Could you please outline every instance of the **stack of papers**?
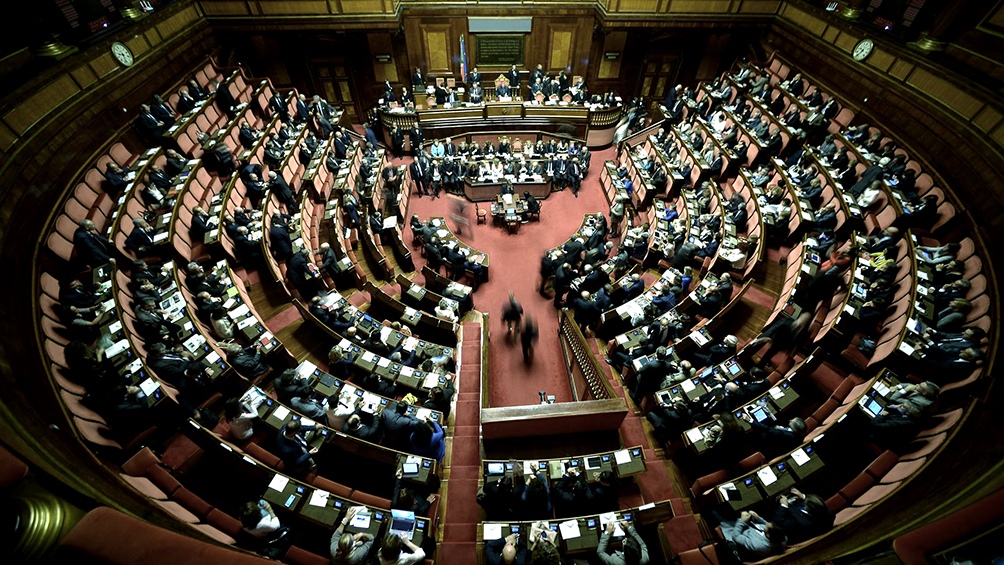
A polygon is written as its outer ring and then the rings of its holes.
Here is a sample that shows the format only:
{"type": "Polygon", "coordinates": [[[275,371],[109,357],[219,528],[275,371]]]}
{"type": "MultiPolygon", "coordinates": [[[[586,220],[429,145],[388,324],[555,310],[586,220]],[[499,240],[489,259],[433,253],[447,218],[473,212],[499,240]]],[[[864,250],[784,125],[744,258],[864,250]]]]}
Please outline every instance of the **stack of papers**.
{"type": "Polygon", "coordinates": [[[330,493],[326,491],[322,490],[314,490],[308,502],[309,506],[325,507],[327,503],[330,493]]]}
{"type": "Polygon", "coordinates": [[[619,465],[629,464],[632,459],[629,450],[621,450],[614,453],[615,462],[619,465]]]}

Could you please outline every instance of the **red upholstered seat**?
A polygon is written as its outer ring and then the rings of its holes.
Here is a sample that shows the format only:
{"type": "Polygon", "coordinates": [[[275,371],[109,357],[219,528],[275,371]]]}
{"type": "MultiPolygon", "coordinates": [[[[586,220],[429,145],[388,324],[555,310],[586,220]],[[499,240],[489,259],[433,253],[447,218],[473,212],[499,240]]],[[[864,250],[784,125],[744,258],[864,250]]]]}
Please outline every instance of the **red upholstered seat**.
{"type": "Polygon", "coordinates": [[[379,497],[374,495],[359,491],[354,491],[351,496],[351,500],[374,508],[385,509],[390,509],[391,503],[389,499],[379,497]]]}
{"type": "Polygon", "coordinates": [[[202,534],[212,539],[217,542],[227,545],[235,545],[236,541],[233,537],[229,536],[220,530],[208,524],[189,524],[192,528],[198,531],[202,534]]]}
{"type": "Polygon", "coordinates": [[[352,491],[353,489],[320,476],[316,476],[311,484],[319,489],[327,491],[334,495],[344,498],[351,498],[352,491]]]}
{"type": "Polygon", "coordinates": [[[147,565],[178,565],[184,563],[226,563],[230,565],[266,565],[274,562],[252,555],[227,549],[157,527],[109,508],[103,507],[89,512],[60,543],[58,554],[61,562],[89,563],[98,562],[113,565],[129,565],[140,563],[147,565]]]}
{"type": "Polygon", "coordinates": [[[287,553],[283,559],[284,562],[294,565],[328,565],[331,561],[330,557],[323,557],[300,548],[294,545],[290,547],[287,553]]]}
{"type": "Polygon", "coordinates": [[[123,445],[108,437],[110,431],[105,425],[87,420],[74,416],[73,420],[75,426],[85,441],[99,447],[121,450],[123,445]]]}
{"type": "Polygon", "coordinates": [[[922,458],[909,461],[901,462],[892,467],[880,481],[880,483],[893,483],[901,481],[911,476],[926,464],[926,458],[922,458]]]}
{"type": "Polygon", "coordinates": [[[169,497],[151,481],[145,477],[135,477],[121,472],[119,475],[121,479],[143,495],[153,499],[165,500],[169,497]]]}
{"type": "Polygon", "coordinates": [[[919,433],[917,438],[926,438],[946,431],[959,422],[963,414],[963,409],[959,408],[950,412],[941,414],[934,416],[935,424],[919,433]]]}
{"type": "Polygon", "coordinates": [[[242,528],[240,522],[235,518],[215,508],[213,508],[205,518],[205,522],[234,538],[239,538],[242,532],[242,528]]]}
{"type": "Polygon", "coordinates": [[[875,483],[875,479],[866,473],[861,473],[838,492],[845,500],[852,503],[866,491],[875,483]]]}
{"type": "Polygon", "coordinates": [[[875,479],[880,479],[885,476],[898,460],[898,456],[892,451],[887,450],[878,456],[865,470],[866,473],[875,479]]]}
{"type": "Polygon", "coordinates": [[[838,526],[850,521],[870,508],[870,506],[855,506],[853,507],[845,508],[837,513],[833,525],[838,526]]]}
{"type": "Polygon", "coordinates": [[[718,565],[719,562],[716,554],[714,546],[709,545],[702,548],[692,549],[679,553],[677,556],[680,565],[718,565]]]}
{"type": "Polygon", "coordinates": [[[930,454],[943,444],[947,436],[945,432],[928,437],[916,440],[909,446],[910,451],[906,454],[901,456],[900,461],[910,461],[923,458],[930,454]]]}
{"type": "Polygon", "coordinates": [[[187,510],[191,512],[200,519],[203,519],[213,510],[213,506],[184,487],[180,487],[172,496],[172,499],[181,505],[187,510]]]}
{"type": "Polygon", "coordinates": [[[880,484],[874,486],[867,491],[855,501],[854,506],[868,506],[885,498],[894,492],[901,484],[901,481],[896,483],[880,484]]]}

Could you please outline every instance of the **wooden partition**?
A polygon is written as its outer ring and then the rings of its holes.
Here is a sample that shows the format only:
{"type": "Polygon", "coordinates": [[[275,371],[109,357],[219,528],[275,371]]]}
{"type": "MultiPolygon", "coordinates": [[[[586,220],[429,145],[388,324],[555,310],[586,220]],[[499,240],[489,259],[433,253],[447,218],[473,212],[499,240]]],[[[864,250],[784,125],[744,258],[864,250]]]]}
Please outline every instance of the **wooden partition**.
{"type": "Polygon", "coordinates": [[[627,414],[628,409],[624,399],[616,397],[612,399],[539,405],[492,408],[483,409],[481,418],[482,428],[482,436],[484,440],[591,432],[617,430],[627,414]]]}

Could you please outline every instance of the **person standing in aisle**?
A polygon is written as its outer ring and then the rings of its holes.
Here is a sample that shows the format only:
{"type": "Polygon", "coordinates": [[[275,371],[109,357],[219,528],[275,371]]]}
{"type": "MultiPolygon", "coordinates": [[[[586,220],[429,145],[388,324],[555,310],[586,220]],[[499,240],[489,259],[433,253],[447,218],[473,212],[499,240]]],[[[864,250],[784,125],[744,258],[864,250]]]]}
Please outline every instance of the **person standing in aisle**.
{"type": "Polygon", "coordinates": [[[524,363],[529,364],[531,360],[533,344],[538,338],[538,332],[537,327],[528,313],[525,317],[521,337],[520,335],[524,363]]]}

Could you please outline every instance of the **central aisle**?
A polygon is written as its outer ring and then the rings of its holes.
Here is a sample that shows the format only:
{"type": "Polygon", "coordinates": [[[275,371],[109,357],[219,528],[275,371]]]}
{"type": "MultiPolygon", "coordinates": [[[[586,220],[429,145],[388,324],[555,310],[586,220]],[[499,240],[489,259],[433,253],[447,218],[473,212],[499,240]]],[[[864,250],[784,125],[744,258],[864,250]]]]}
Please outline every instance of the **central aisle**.
{"type": "MultiPolygon", "coordinates": [[[[472,247],[488,253],[490,258],[490,280],[480,286],[474,296],[475,308],[490,314],[490,406],[496,407],[539,404],[538,391],[545,390],[556,397],[557,402],[572,401],[571,394],[557,336],[557,311],[550,300],[538,294],[540,259],[545,251],[566,241],[579,227],[584,214],[610,210],[599,183],[600,171],[605,160],[613,158],[614,148],[592,153],[590,172],[583,181],[578,199],[568,190],[553,193],[542,203],[541,220],[522,224],[517,234],[510,235],[503,227],[494,225],[491,220],[485,225],[476,225],[475,205],[467,203],[466,216],[473,230],[466,228],[457,236],[472,247]],[[520,345],[506,339],[506,329],[500,312],[511,289],[525,310],[538,324],[540,336],[530,365],[524,364],[520,345]]],[[[417,214],[423,222],[434,216],[446,216],[451,229],[456,233],[456,224],[449,216],[453,209],[455,198],[442,195],[440,199],[420,198],[413,191],[409,214],[417,214]]],[[[413,255],[419,272],[425,263],[419,251],[413,247],[413,255]]],[[[399,165],[409,160],[393,160],[393,165],[399,165]]],[[[406,240],[411,241],[410,229],[406,229],[406,240]]],[[[481,203],[483,209],[489,204],[481,203]]]]}

